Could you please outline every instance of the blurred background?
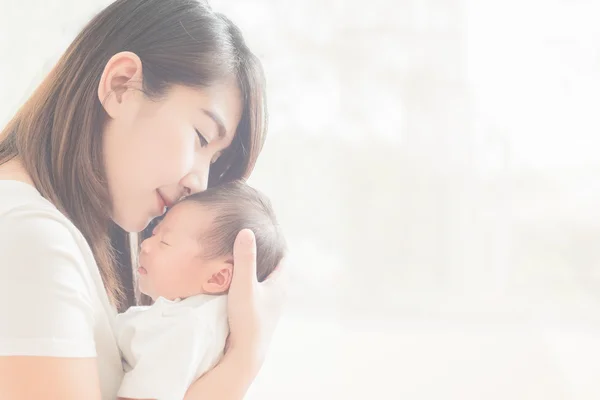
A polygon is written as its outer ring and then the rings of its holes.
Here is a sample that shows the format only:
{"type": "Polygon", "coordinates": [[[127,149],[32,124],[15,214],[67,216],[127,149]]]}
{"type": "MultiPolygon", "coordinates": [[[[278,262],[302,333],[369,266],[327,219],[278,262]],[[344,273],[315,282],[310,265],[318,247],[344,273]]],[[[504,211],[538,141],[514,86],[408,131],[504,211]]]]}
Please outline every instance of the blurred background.
{"type": "MultiPolygon", "coordinates": [[[[290,301],[263,369],[246,398],[251,399],[595,399],[600,397],[600,190],[600,2],[589,0],[373,0],[366,2],[355,0],[213,0],[211,4],[241,26],[248,43],[264,62],[269,88],[270,124],[269,139],[250,182],[271,197],[292,249],[290,301]]],[[[110,2],[105,0],[2,0],[0,7],[0,125],[4,125],[48,71],[87,20],[110,2]]]]}

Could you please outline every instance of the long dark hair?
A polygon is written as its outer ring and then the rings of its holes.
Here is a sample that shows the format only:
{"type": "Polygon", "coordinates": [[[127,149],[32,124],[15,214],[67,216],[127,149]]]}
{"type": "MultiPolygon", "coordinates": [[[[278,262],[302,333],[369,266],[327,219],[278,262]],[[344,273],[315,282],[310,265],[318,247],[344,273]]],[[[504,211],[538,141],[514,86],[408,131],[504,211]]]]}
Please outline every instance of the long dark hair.
{"type": "Polygon", "coordinates": [[[115,267],[115,244],[119,254],[129,254],[123,232],[112,225],[109,193],[103,161],[103,128],[107,116],[97,96],[98,85],[105,65],[115,53],[129,51],[139,55],[143,65],[143,92],[150,98],[158,98],[165,95],[170,87],[175,84],[200,88],[209,86],[232,76],[236,77],[242,94],[243,112],[233,143],[211,167],[209,182],[210,186],[248,176],[262,147],[266,130],[266,115],[264,77],[260,63],[247,47],[238,28],[223,15],[213,12],[205,2],[194,0],[117,0],[93,18],[72,43],[49,74],[1,133],[0,150],[0,164],[18,156],[38,190],[74,223],[86,238],[96,258],[107,292],[116,306],[122,303],[123,293],[120,276],[115,267]]]}

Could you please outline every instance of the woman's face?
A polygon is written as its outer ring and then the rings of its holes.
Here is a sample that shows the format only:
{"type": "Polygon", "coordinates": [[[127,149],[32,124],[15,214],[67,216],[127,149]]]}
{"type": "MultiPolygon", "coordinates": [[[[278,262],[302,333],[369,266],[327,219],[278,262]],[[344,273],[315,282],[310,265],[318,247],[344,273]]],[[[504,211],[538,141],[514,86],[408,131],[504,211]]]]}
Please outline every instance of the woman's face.
{"type": "MultiPolygon", "coordinates": [[[[199,89],[177,86],[172,87],[162,99],[150,100],[138,90],[125,90],[121,93],[116,89],[103,104],[109,116],[104,133],[104,154],[107,179],[112,201],[112,219],[127,232],[138,232],[144,229],[152,219],[163,214],[165,209],[183,196],[206,189],[210,166],[231,143],[241,117],[242,108],[240,91],[234,83],[225,83],[206,88],[199,89]]],[[[102,87],[103,81],[98,95],[103,96],[102,87]]],[[[118,79],[112,86],[118,87],[118,79]]]]}

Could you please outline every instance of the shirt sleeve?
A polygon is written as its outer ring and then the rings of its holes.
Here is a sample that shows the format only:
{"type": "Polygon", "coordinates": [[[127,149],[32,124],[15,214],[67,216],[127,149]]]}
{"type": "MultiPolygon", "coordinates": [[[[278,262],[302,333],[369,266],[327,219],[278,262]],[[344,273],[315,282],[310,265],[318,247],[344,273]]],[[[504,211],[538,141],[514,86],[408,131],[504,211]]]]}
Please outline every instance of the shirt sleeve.
{"type": "Polygon", "coordinates": [[[138,399],[177,400],[183,399],[188,388],[198,375],[199,369],[206,361],[214,342],[214,332],[204,323],[196,319],[175,322],[169,321],[169,317],[164,317],[160,327],[160,333],[132,343],[132,351],[139,355],[136,363],[129,372],[125,373],[118,393],[119,397],[138,399]]]}
{"type": "Polygon", "coordinates": [[[72,233],[64,221],[48,212],[40,211],[14,211],[0,217],[0,356],[96,357],[96,352],[93,332],[94,316],[90,298],[90,287],[84,276],[86,267],[83,255],[72,233]]]}

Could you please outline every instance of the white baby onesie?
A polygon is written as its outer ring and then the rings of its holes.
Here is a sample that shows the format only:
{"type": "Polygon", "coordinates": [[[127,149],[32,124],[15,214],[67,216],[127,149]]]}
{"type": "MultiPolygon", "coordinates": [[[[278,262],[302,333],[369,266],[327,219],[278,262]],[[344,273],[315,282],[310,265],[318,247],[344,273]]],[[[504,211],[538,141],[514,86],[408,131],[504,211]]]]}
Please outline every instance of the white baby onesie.
{"type": "Polygon", "coordinates": [[[198,295],[179,301],[170,301],[159,297],[152,306],[131,307],[124,313],[118,315],[115,332],[122,355],[125,374],[118,393],[119,397],[138,399],[179,400],[183,399],[188,388],[196,379],[216,365],[223,353],[228,332],[227,311],[227,296],[198,295]]]}

